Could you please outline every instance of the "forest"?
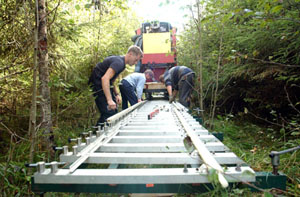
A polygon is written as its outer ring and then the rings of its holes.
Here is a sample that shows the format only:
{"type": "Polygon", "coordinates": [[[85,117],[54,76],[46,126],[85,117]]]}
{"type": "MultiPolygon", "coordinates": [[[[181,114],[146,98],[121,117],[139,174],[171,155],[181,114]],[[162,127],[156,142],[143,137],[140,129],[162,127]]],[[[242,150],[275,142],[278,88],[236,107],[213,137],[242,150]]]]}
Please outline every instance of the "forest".
{"type": "MultiPolygon", "coordinates": [[[[95,65],[106,57],[112,55],[124,55],[132,43],[131,38],[143,21],[129,5],[129,0],[0,0],[0,154],[0,191],[3,196],[31,196],[30,180],[33,170],[25,167],[25,163],[34,163],[40,161],[51,161],[59,156],[53,152],[52,146],[64,146],[69,138],[73,138],[92,127],[98,119],[99,113],[95,105],[92,91],[88,85],[88,79],[95,65]]],[[[224,143],[228,146],[242,159],[258,171],[271,171],[272,167],[268,156],[271,151],[277,151],[300,146],[300,0],[194,0],[191,4],[187,3],[183,9],[189,11],[187,15],[188,21],[177,36],[177,64],[188,66],[196,72],[195,88],[193,92],[191,109],[200,108],[204,126],[211,131],[223,132],[225,137],[224,143]]],[[[281,155],[279,170],[287,175],[287,191],[267,191],[266,196],[279,193],[285,196],[300,196],[300,152],[296,151],[281,155]]],[[[180,0],[162,0],[161,6],[170,6],[180,0]]],[[[233,196],[249,195],[247,191],[235,189],[233,196]]],[[[120,80],[133,70],[127,69],[119,76],[120,80]]]]}

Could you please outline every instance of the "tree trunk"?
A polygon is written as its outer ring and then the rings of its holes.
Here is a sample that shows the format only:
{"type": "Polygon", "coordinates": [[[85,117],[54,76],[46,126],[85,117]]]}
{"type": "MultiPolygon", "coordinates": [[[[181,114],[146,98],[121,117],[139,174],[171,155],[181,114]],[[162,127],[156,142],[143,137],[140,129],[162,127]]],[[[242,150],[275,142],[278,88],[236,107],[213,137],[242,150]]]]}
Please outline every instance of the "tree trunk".
{"type": "Polygon", "coordinates": [[[93,47],[94,59],[94,64],[95,66],[98,62],[98,55],[100,48],[101,29],[102,13],[102,0],[97,0],[99,1],[95,1],[94,7],[93,18],[93,23],[97,24],[96,23],[96,20],[97,16],[96,15],[98,9],[99,13],[99,23],[97,35],[95,31],[96,30],[94,30],[93,34],[94,32],[94,37],[96,40],[96,36],[97,36],[97,40],[96,47],[93,47]]]}
{"type": "MultiPolygon", "coordinates": [[[[217,96],[219,85],[219,76],[221,63],[222,57],[223,42],[224,28],[224,23],[222,23],[222,27],[220,39],[219,53],[218,57],[218,61],[216,77],[216,85],[215,90],[213,96],[213,108],[211,114],[212,114],[210,118],[210,129],[212,130],[214,127],[213,123],[215,114],[217,100],[217,96]]],[[[223,5],[221,6],[224,6],[224,0],[222,2],[223,5]]]]}
{"type": "Polygon", "coordinates": [[[199,42],[199,58],[198,62],[199,66],[199,77],[198,75],[199,81],[199,91],[200,93],[198,95],[199,101],[201,112],[201,116],[204,122],[204,114],[203,97],[203,82],[202,78],[203,74],[203,58],[202,43],[202,39],[201,22],[201,17],[200,2],[199,0],[195,1],[197,2],[197,27],[199,38],[198,36],[199,42]]]}
{"type": "Polygon", "coordinates": [[[213,123],[216,109],[217,101],[217,96],[219,85],[219,76],[221,63],[222,57],[223,40],[223,32],[224,27],[222,27],[222,31],[220,41],[219,52],[218,63],[216,77],[216,85],[213,95],[213,106],[211,114],[210,123],[210,129],[213,129],[213,123]]]}
{"type": "Polygon", "coordinates": [[[36,22],[34,32],[34,56],[33,75],[32,93],[32,97],[30,113],[29,128],[28,133],[30,137],[30,144],[31,142],[29,158],[29,163],[33,163],[34,151],[35,151],[36,135],[36,108],[37,110],[36,103],[36,98],[37,90],[36,86],[37,72],[38,63],[37,59],[38,49],[38,28],[39,24],[38,5],[38,1],[36,0],[35,4],[36,22]]]}
{"type": "Polygon", "coordinates": [[[38,56],[39,76],[40,84],[41,106],[41,114],[42,116],[41,129],[43,137],[43,143],[46,147],[48,152],[52,150],[51,148],[53,144],[52,118],[51,115],[51,108],[50,89],[48,85],[49,83],[49,79],[48,58],[47,35],[47,23],[46,0],[38,0],[38,13],[39,17],[38,38],[38,56]]]}

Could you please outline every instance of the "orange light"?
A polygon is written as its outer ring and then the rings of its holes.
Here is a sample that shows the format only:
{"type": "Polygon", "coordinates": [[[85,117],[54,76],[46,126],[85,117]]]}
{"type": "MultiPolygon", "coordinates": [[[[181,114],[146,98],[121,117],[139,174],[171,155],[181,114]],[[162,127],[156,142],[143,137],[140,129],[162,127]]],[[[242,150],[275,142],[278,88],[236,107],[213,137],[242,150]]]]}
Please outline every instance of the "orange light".
{"type": "Polygon", "coordinates": [[[147,188],[152,187],[154,187],[154,184],[146,184],[146,186],[147,188]]]}

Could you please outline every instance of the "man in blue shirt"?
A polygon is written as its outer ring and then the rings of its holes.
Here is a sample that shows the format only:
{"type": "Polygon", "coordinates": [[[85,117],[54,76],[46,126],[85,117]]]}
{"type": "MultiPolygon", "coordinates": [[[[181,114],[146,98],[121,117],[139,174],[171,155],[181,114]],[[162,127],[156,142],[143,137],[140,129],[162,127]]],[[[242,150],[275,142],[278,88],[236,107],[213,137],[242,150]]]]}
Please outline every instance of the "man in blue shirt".
{"type": "Polygon", "coordinates": [[[106,58],[101,62],[97,63],[93,70],[89,80],[89,84],[90,84],[94,92],[95,100],[97,107],[100,111],[101,115],[97,123],[99,125],[105,122],[107,118],[117,113],[117,104],[121,104],[121,99],[118,93],[116,88],[113,84],[115,80],[122,71],[124,71],[126,64],[128,64],[131,66],[135,64],[143,57],[143,53],[138,46],[130,46],[125,56],[111,56],[106,58]]]}
{"type": "Polygon", "coordinates": [[[128,102],[129,102],[131,106],[137,103],[142,101],[142,96],[144,85],[147,78],[147,80],[151,80],[154,76],[154,74],[152,70],[148,69],[143,73],[133,73],[127,76],[123,79],[122,78],[121,84],[119,87],[121,93],[122,99],[122,108],[123,110],[127,108],[128,108],[128,102]]]}
{"type": "Polygon", "coordinates": [[[194,84],[194,80],[195,74],[193,70],[185,66],[175,66],[168,70],[162,75],[159,77],[160,81],[166,85],[168,94],[169,94],[169,101],[170,103],[174,101],[176,97],[178,90],[179,92],[179,101],[183,106],[188,107],[190,106],[190,95],[191,95],[194,84]]]}

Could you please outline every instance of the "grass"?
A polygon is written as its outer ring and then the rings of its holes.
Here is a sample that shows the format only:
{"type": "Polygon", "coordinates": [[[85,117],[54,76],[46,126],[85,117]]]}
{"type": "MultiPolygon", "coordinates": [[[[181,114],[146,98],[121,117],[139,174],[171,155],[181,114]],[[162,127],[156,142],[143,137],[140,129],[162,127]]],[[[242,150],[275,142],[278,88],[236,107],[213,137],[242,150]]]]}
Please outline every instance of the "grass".
{"type": "MultiPolygon", "coordinates": [[[[225,117],[220,117],[215,122],[215,131],[223,132],[225,137],[223,143],[227,146],[239,157],[247,163],[256,171],[263,171],[272,172],[271,160],[268,154],[272,151],[280,151],[300,145],[300,140],[292,136],[288,136],[291,139],[287,139],[271,128],[263,128],[248,122],[233,120],[225,117]]],[[[300,196],[300,150],[292,153],[287,153],[280,156],[280,160],[279,171],[284,173],[288,177],[287,190],[284,194],[294,196],[300,196]]]]}

